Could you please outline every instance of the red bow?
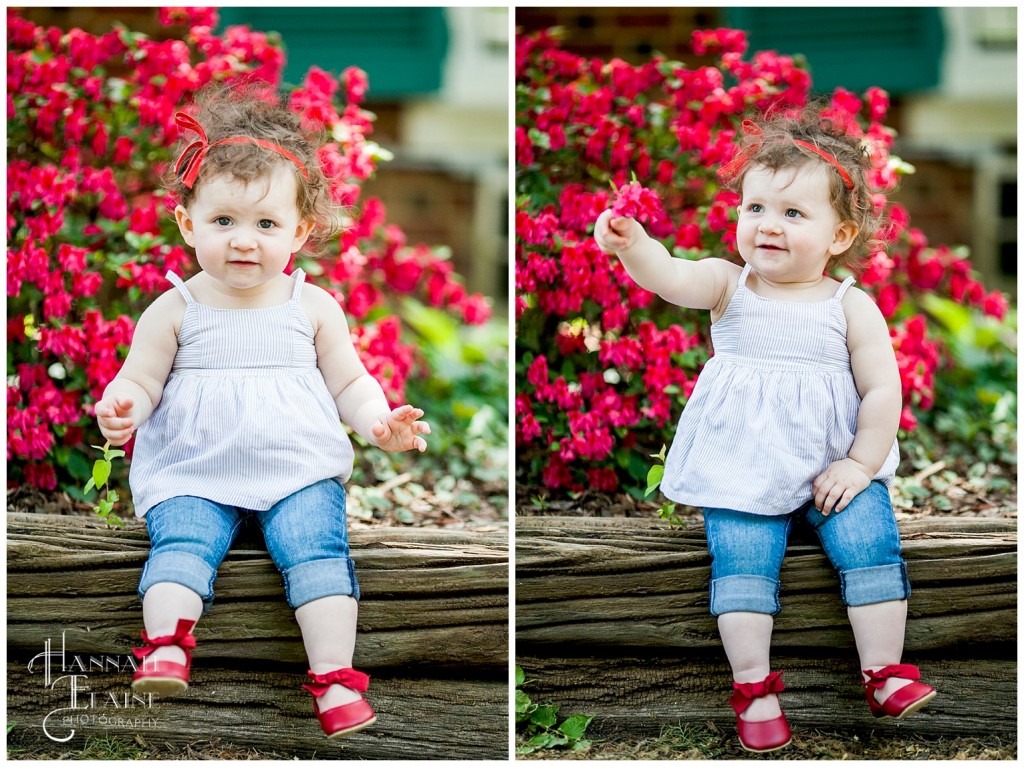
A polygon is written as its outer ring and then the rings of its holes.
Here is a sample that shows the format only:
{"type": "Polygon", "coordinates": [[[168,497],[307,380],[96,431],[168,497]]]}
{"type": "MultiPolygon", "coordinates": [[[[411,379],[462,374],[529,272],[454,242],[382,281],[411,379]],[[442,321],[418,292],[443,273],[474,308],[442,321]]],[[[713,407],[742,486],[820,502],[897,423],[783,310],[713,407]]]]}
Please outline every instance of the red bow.
{"type": "Polygon", "coordinates": [[[908,664],[899,664],[897,665],[891,665],[877,671],[865,670],[864,673],[869,676],[868,680],[862,683],[865,687],[869,687],[875,689],[880,689],[888,678],[899,678],[914,681],[920,680],[920,671],[916,666],[908,664]]]}
{"type": "Polygon", "coordinates": [[[738,150],[731,160],[720,167],[718,171],[719,178],[724,182],[728,183],[737,177],[750,160],[754,153],[760,149],[762,142],[762,132],[759,126],[750,120],[743,120],[741,126],[742,131],[751,139],[746,148],[738,150]]]}
{"type": "Polygon", "coordinates": [[[220,145],[243,143],[252,143],[280,154],[294,163],[307,181],[309,180],[309,173],[301,161],[293,154],[279,145],[261,139],[245,136],[228,137],[209,144],[203,125],[190,115],[179,111],[175,116],[175,121],[178,127],[198,133],[199,138],[185,148],[175,165],[175,174],[181,174],[184,167],[182,182],[187,188],[191,189],[199,175],[202,163],[211,148],[220,145]]]}
{"type": "MultiPolygon", "coordinates": [[[[741,125],[741,129],[750,139],[748,144],[745,148],[738,151],[729,162],[719,167],[718,175],[722,181],[728,182],[737,177],[753,156],[762,147],[762,130],[757,124],[750,120],[744,120],[741,125]]],[[[809,142],[793,138],[793,143],[816,154],[829,163],[836,169],[848,190],[853,191],[854,184],[849,174],[834,156],[809,142]]]]}
{"type": "Polygon", "coordinates": [[[167,646],[177,646],[185,650],[186,660],[190,658],[190,650],[196,648],[196,641],[194,636],[188,632],[195,626],[195,621],[182,618],[178,622],[174,634],[160,637],[152,638],[147,635],[146,631],[142,631],[142,639],[146,646],[142,648],[132,648],[137,659],[141,660],[154,652],[156,648],[167,646]]]}
{"type": "Polygon", "coordinates": [[[307,673],[315,683],[302,686],[316,698],[324,694],[332,684],[339,684],[360,693],[365,693],[368,688],[370,677],[366,674],[358,671],[353,668],[342,668],[323,674],[315,674],[311,669],[307,673]]]}
{"type": "Polygon", "coordinates": [[[785,688],[781,676],[781,672],[771,672],[764,680],[754,683],[734,683],[732,696],[730,698],[730,703],[738,715],[747,709],[754,699],[764,697],[770,694],[782,692],[785,688]]]}

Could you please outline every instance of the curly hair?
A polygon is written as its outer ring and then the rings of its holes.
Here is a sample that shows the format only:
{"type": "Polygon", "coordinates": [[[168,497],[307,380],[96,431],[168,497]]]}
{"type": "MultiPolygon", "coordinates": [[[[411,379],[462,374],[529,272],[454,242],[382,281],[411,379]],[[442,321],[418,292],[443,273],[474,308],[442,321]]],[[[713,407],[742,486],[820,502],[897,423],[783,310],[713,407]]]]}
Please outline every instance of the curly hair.
{"type": "MultiPolygon", "coordinates": [[[[202,126],[210,144],[225,138],[241,136],[272,142],[294,155],[304,165],[309,177],[305,178],[288,158],[254,143],[235,143],[211,147],[191,188],[187,187],[171,165],[165,185],[186,208],[193,202],[204,181],[226,173],[244,184],[266,177],[281,163],[294,170],[297,190],[296,204],[301,217],[314,223],[314,238],[324,239],[337,229],[339,207],[333,201],[329,192],[329,183],[318,160],[317,151],[323,143],[323,136],[304,130],[300,117],[281,105],[278,96],[267,87],[212,85],[203,89],[195,96],[195,109],[189,112],[202,126]]],[[[196,137],[183,130],[177,154],[179,158],[196,137]]]]}
{"type": "Polygon", "coordinates": [[[882,218],[876,211],[865,172],[870,168],[870,159],[859,138],[851,135],[822,114],[821,106],[811,105],[797,115],[781,114],[766,117],[743,141],[734,161],[720,172],[724,187],[741,194],[744,176],[751,167],[759,166],[775,172],[781,169],[798,168],[815,163],[824,163],[829,166],[830,202],[840,221],[849,222],[857,226],[857,234],[848,250],[829,259],[827,269],[841,267],[855,273],[862,271],[868,256],[879,247],[874,237],[882,223],[882,218]],[[807,142],[833,157],[849,176],[851,189],[830,163],[807,147],[803,147],[794,141],[807,142]]]}

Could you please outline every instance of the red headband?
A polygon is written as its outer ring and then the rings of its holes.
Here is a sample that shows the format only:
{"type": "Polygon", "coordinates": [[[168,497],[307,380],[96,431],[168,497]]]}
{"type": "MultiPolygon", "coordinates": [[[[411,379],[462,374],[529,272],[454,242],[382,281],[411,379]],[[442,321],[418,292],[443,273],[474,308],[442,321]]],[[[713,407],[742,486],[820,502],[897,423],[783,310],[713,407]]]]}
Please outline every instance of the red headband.
{"type": "MultiPolygon", "coordinates": [[[[754,137],[754,141],[745,149],[738,152],[731,161],[721,167],[718,174],[725,180],[730,180],[738,175],[749,161],[753,155],[761,146],[761,128],[749,120],[744,120],[742,124],[743,131],[749,136],[754,137]]],[[[791,139],[794,144],[812,151],[834,167],[838,172],[848,190],[853,191],[854,184],[849,174],[838,161],[835,156],[808,142],[798,139],[791,139]]]]}
{"type": "Polygon", "coordinates": [[[184,166],[182,181],[186,188],[191,189],[199,175],[202,163],[211,148],[220,145],[244,143],[251,143],[275,152],[293,162],[305,179],[309,181],[309,173],[301,161],[293,154],[279,145],[261,139],[244,136],[237,136],[225,138],[212,143],[208,142],[207,136],[201,124],[191,116],[179,111],[175,116],[175,122],[181,128],[191,130],[198,134],[199,138],[185,148],[175,165],[175,173],[180,174],[184,166]],[[187,161],[186,158],[192,150],[196,150],[187,161]]]}

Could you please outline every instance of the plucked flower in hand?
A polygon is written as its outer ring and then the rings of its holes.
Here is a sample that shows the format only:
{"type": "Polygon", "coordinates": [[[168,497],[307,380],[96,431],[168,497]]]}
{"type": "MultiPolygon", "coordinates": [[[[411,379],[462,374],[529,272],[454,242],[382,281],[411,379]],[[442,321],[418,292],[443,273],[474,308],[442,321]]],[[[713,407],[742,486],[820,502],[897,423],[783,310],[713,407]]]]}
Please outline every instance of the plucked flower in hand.
{"type": "Polygon", "coordinates": [[[639,183],[634,181],[621,187],[617,190],[611,209],[615,216],[633,218],[643,223],[659,221],[665,215],[661,200],[656,191],[644,187],[639,183]]]}

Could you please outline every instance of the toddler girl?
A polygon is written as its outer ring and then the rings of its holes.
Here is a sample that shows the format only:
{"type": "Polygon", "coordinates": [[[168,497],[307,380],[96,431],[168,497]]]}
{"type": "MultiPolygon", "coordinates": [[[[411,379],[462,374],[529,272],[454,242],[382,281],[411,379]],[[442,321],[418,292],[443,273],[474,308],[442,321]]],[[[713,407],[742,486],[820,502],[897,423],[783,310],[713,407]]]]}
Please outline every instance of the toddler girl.
{"type": "Polygon", "coordinates": [[[777,117],[760,127],[746,122],[746,145],[721,172],[724,181],[741,195],[735,239],[744,267],[723,259],[686,260],[673,257],[634,220],[602,213],[594,229],[601,250],[617,254],[632,279],[673,304],[711,311],[713,351],[685,408],[666,462],[661,490],[671,500],[704,508],[705,529],[712,561],[710,603],[734,677],[733,704],[741,746],[753,752],[773,751],[788,744],[792,735],[776,696],[784,688],[779,673],[770,671],[769,653],[774,614],[780,610],[778,578],[791,526],[802,519],[814,528],[838,573],[857,645],[869,709],[874,716],[903,718],[924,706],[937,693],[920,681],[917,668],[900,664],[910,589],[888,490],[899,460],[896,438],[901,408],[901,384],[887,326],[877,306],[848,277],[840,283],[826,274],[834,267],[857,268],[877,224],[864,174],[868,162],[857,140],[837,130],[812,109],[799,117],[777,117]]]}
{"type": "Polygon", "coordinates": [[[316,158],[317,140],[301,131],[299,118],[279,105],[243,91],[203,93],[196,116],[178,113],[177,125],[198,137],[181,151],[170,186],[180,201],[174,212],[183,239],[194,248],[200,271],[186,282],[169,272],[174,288],[157,298],[139,319],[125,364],[95,407],[99,428],[112,445],[124,444],[138,428],[129,477],[137,517],[145,516],[152,548],[139,585],[145,628],[133,690],[168,695],[187,690],[194,625],[211,605],[216,572],[244,521],[251,518],[261,527],[271,556],[282,573],[288,602],[294,609],[309,661],[314,709],[327,736],[339,737],[372,724],[376,715],[361,694],[367,690],[368,676],[352,668],[359,590],[348,546],[344,487],[353,467],[353,449],[338,416],[367,441],[386,451],[425,450],[423,412],[406,404],[392,411],[382,390],[357,357],[342,308],[328,292],[306,282],[302,271],[283,272],[317,227],[334,224],[328,184],[316,158]]]}

